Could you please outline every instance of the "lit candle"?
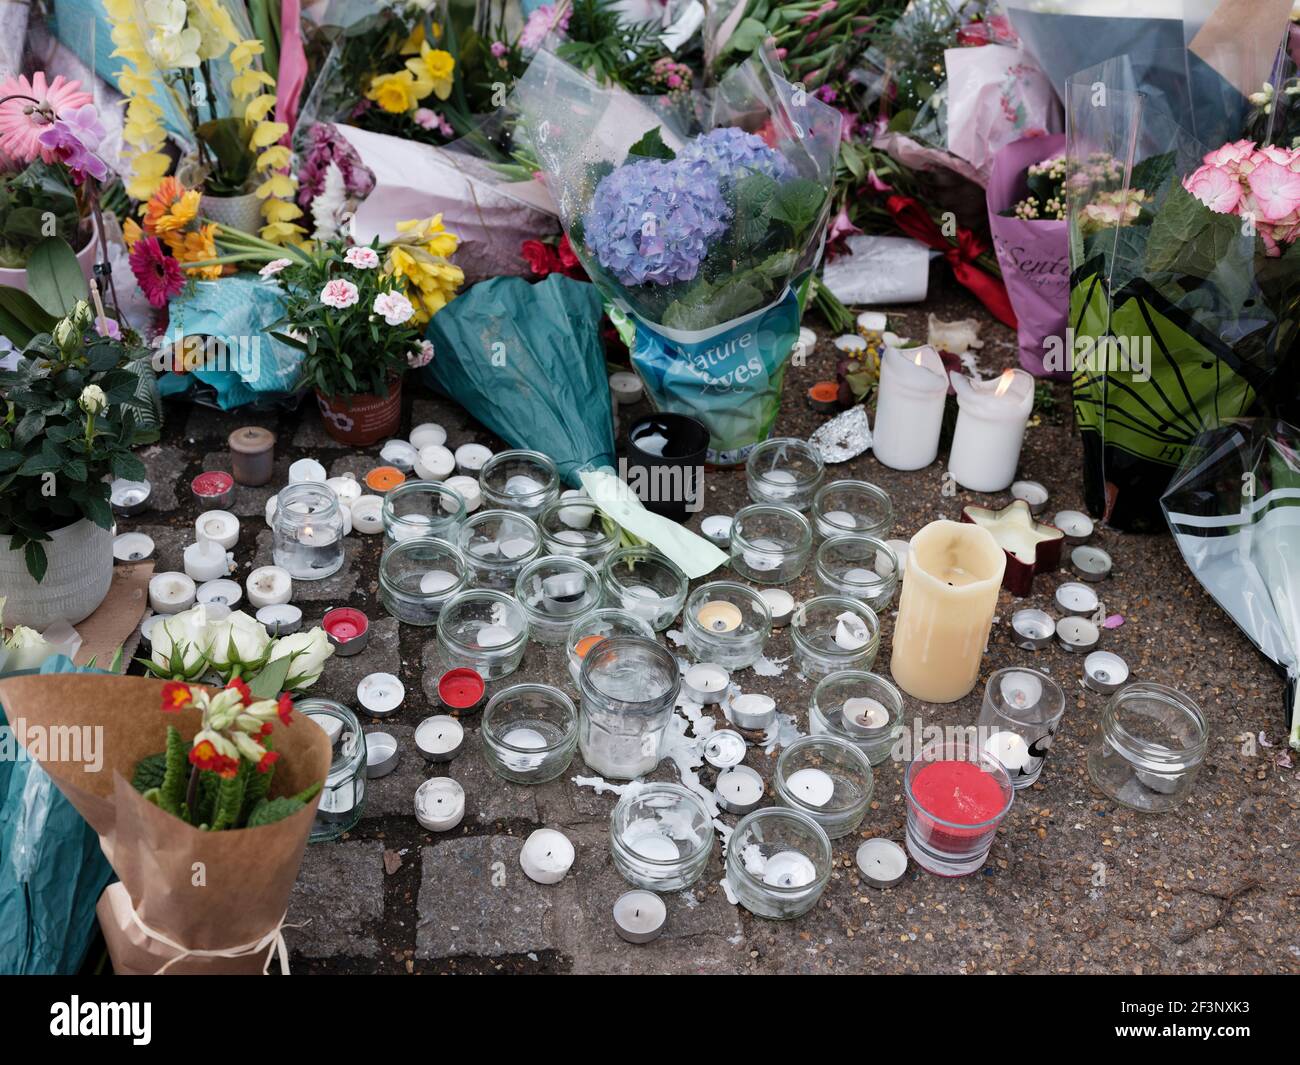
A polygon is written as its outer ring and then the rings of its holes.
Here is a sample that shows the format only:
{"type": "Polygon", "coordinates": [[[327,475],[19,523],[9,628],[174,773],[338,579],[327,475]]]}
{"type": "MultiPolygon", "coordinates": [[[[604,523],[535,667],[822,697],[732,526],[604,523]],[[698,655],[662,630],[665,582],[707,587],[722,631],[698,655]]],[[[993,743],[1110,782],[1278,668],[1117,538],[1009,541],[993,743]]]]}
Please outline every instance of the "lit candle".
{"type": "Polygon", "coordinates": [[[149,581],[149,600],[151,608],[158,614],[174,614],[185,610],[194,605],[196,597],[196,584],[187,574],[172,571],[154,575],[149,581]]]}
{"type": "Polygon", "coordinates": [[[462,749],[464,738],[464,730],[459,721],[447,715],[435,715],[424,719],[417,725],[414,736],[417,747],[427,762],[450,762],[462,749]]]}
{"type": "Polygon", "coordinates": [[[1017,733],[1001,729],[991,734],[984,743],[984,749],[987,754],[998,761],[1012,774],[1018,773],[1028,765],[1031,757],[1028,745],[1025,739],[1017,733]]]}
{"type": "Polygon", "coordinates": [[[912,538],[908,569],[895,625],[890,669],[898,685],[910,695],[928,702],[943,703],[960,699],[974,687],[987,641],[1007,558],[990,532],[978,525],[945,521],[929,523],[912,538]]]}
{"type": "Polygon", "coordinates": [[[666,922],[666,905],[657,894],[646,890],[634,890],[621,895],[614,904],[613,913],[617,934],[627,942],[637,944],[647,943],[659,937],[666,922]]]}
{"type": "Polygon", "coordinates": [[[532,832],[525,842],[520,853],[520,863],[526,875],[535,882],[547,885],[558,883],[567,873],[575,860],[575,850],[570,840],[560,832],[552,829],[539,829],[532,832]]]}
{"type": "Polygon", "coordinates": [[[1033,405],[1034,378],[1021,369],[1007,369],[999,378],[981,381],[962,375],[953,375],[952,380],[959,408],[949,459],[949,471],[958,485],[976,492],[998,492],[1007,488],[1015,479],[1025,428],[1033,405]]]}
{"type": "Polygon", "coordinates": [[[929,465],[936,458],[949,380],[939,353],[929,346],[912,349],[887,348],[882,358],[877,394],[876,422],[872,436],[872,448],[878,460],[886,466],[900,470],[914,470],[929,465]]]}
{"type": "Polygon", "coordinates": [[[302,458],[290,464],[288,474],[289,483],[324,483],[327,479],[327,472],[325,468],[319,461],[309,458],[302,458]]]}
{"type": "Polygon", "coordinates": [[[292,596],[292,580],[287,570],[274,566],[263,566],[253,570],[246,579],[245,586],[250,606],[257,609],[267,606],[288,603],[292,596]]]}
{"type": "Polygon", "coordinates": [[[213,510],[203,513],[195,522],[196,535],[219,544],[222,549],[227,551],[233,549],[238,539],[240,528],[238,517],[227,511],[213,510]]]}
{"type": "Polygon", "coordinates": [[[825,806],[832,799],[835,789],[834,780],[824,771],[814,768],[806,768],[794,772],[784,783],[793,796],[809,806],[820,807],[825,806]]]}
{"type": "Polygon", "coordinates": [[[183,567],[186,574],[197,582],[204,582],[224,577],[231,571],[225,549],[218,543],[201,537],[196,543],[187,546],[183,553],[183,567]]]}
{"type": "Polygon", "coordinates": [[[451,778],[436,777],[424,781],[417,790],[415,796],[415,812],[417,820],[425,829],[435,832],[450,831],[462,822],[465,812],[465,793],[461,785],[451,778]]]}

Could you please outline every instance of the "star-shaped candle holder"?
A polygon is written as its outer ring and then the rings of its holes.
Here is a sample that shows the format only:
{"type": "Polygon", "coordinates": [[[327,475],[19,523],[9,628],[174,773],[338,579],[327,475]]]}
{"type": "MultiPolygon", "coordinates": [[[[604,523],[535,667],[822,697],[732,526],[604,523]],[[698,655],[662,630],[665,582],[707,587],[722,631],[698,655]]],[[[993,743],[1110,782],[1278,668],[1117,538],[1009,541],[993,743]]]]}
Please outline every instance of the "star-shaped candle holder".
{"type": "Polygon", "coordinates": [[[979,525],[991,533],[998,544],[1004,549],[1007,559],[1002,585],[1015,596],[1022,597],[1030,594],[1035,574],[1056,569],[1060,563],[1064,533],[1053,525],[1035,521],[1026,501],[1018,499],[1000,510],[971,506],[964,507],[961,515],[962,521],[979,525]]]}

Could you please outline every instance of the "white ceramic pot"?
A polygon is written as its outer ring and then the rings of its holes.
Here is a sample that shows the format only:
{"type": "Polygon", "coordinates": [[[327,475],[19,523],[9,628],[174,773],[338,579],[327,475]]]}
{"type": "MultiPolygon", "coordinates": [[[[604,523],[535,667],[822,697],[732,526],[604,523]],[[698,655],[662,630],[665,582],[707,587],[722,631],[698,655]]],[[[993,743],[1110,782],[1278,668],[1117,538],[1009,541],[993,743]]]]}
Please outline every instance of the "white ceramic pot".
{"type": "Polygon", "coordinates": [[[261,213],[262,200],[254,193],[248,193],[240,196],[230,197],[203,195],[200,202],[200,215],[205,218],[251,234],[256,235],[263,224],[261,213]]]}
{"type": "MultiPolygon", "coordinates": [[[[0,286],[14,288],[24,292],[28,291],[26,272],[25,268],[0,268],[0,286]]],[[[88,283],[93,275],[93,270],[96,254],[97,243],[96,239],[92,239],[75,255],[82,272],[88,283]]]]}
{"type": "Polygon", "coordinates": [[[38,583],[28,574],[23,551],[9,549],[9,536],[0,536],[0,594],[6,597],[2,619],[6,626],[25,625],[40,631],[61,618],[74,626],[95,611],[108,594],[113,572],[112,530],[105,530],[85,518],[51,533],[52,539],[44,543],[48,564],[44,579],[38,583]]]}

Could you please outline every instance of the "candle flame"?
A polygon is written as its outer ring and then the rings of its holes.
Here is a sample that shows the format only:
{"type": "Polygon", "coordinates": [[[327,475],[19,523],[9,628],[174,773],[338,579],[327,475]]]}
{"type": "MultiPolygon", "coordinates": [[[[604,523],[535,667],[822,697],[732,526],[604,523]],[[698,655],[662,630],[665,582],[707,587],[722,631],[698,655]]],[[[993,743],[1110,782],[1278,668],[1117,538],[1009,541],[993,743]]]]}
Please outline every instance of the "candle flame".
{"type": "Polygon", "coordinates": [[[994,394],[999,397],[1005,394],[1010,387],[1015,377],[1015,369],[1009,368],[1002,373],[994,394]]]}

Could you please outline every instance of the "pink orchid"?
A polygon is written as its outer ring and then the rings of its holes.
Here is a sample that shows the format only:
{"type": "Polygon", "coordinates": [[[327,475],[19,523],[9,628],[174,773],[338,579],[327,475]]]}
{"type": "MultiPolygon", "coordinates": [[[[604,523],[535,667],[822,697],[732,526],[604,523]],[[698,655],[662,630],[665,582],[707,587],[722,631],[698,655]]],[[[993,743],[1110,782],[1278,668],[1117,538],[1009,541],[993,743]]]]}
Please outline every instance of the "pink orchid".
{"type": "Polygon", "coordinates": [[[1300,207],[1300,174],[1270,159],[1265,159],[1256,166],[1247,179],[1251,191],[1259,207],[1262,217],[1269,222],[1281,220],[1300,207]]]}

